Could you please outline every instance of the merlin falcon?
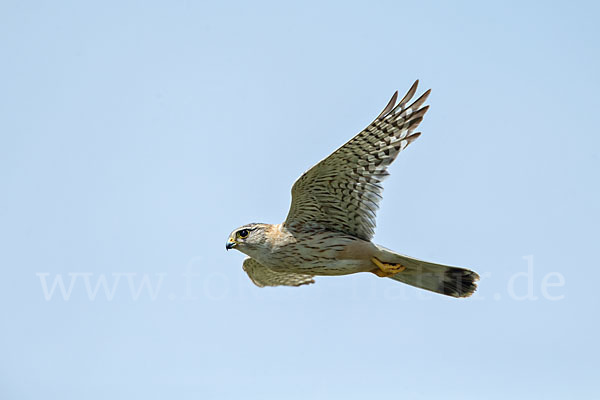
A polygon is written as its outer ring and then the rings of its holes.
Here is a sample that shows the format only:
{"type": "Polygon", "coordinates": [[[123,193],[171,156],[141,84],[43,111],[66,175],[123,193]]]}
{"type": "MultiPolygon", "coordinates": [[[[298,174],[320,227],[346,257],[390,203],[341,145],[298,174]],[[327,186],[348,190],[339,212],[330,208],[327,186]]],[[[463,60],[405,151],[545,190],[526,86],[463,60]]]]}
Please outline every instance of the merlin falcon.
{"type": "Polygon", "coordinates": [[[479,276],[472,270],[427,262],[400,254],[373,243],[376,214],[382,195],[382,182],[388,174],[387,168],[406,147],[420,136],[420,132],[415,131],[430,106],[423,106],[431,90],[428,90],[415,101],[410,103],[417,90],[417,80],[397,105],[397,91],[379,116],[365,129],[302,175],[293,185],[291,206],[285,221],[280,224],[251,223],[235,229],[228,238],[226,249],[237,249],[248,256],[243,263],[243,268],[256,286],[297,286],[314,283],[313,276],[332,276],[368,272],[437,293],[455,297],[469,297],[475,290],[479,276]]]}

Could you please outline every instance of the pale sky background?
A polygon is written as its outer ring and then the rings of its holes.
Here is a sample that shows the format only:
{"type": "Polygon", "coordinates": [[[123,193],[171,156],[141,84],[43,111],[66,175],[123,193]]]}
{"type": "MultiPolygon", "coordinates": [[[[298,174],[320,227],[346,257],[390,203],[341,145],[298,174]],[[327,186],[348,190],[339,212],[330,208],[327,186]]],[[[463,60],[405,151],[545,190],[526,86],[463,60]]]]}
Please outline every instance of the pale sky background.
{"type": "Polygon", "coordinates": [[[600,8],[592,2],[503,2],[495,5],[477,1],[448,4],[428,2],[235,3],[197,2],[41,2],[1,1],[0,6],[0,235],[2,267],[0,298],[0,399],[309,399],[545,399],[600,397],[599,302],[600,143],[599,134],[600,8]],[[465,301],[427,293],[370,274],[318,279],[315,285],[299,288],[255,288],[240,268],[244,255],[223,249],[230,230],[250,221],[282,222],[289,207],[291,185],[300,174],[362,129],[379,113],[395,90],[406,91],[416,78],[421,80],[420,92],[433,88],[421,138],[399,156],[386,183],[375,242],[415,257],[472,268],[483,275],[477,295],[465,301]],[[92,291],[100,279],[107,279],[109,293],[92,291]],[[65,283],[65,297],[58,286],[49,293],[56,278],[65,283]],[[145,278],[155,291],[138,290],[145,278]]]}

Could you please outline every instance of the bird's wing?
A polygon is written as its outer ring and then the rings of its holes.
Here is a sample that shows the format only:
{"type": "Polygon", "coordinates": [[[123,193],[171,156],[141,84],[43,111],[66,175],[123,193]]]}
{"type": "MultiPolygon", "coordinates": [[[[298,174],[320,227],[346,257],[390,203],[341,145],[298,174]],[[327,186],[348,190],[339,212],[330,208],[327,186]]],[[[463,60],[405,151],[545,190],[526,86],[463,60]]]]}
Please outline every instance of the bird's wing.
{"type": "Polygon", "coordinates": [[[274,271],[264,266],[252,258],[248,257],[243,261],[243,268],[246,272],[253,283],[260,287],[271,286],[297,286],[314,283],[313,276],[309,275],[274,271]]]}
{"type": "Polygon", "coordinates": [[[380,115],[365,129],[330,155],[302,175],[292,186],[292,203],[284,225],[289,227],[295,224],[311,223],[330,230],[346,233],[369,241],[374,233],[376,213],[383,189],[381,183],[388,174],[387,168],[395,159],[400,151],[417,138],[421,133],[413,133],[421,121],[429,106],[421,107],[430,93],[430,89],[410,105],[408,103],[416,92],[418,81],[416,81],[401,101],[396,106],[397,91],[380,115]]]}

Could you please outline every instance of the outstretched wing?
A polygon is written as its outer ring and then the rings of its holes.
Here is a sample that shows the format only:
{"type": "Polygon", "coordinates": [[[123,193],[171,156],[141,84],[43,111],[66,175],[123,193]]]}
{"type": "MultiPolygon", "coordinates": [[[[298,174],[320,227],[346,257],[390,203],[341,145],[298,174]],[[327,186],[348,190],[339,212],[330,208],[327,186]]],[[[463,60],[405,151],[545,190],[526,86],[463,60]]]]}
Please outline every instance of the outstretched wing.
{"type": "Polygon", "coordinates": [[[248,257],[243,261],[243,268],[246,272],[253,283],[260,287],[271,286],[297,286],[314,283],[313,276],[303,274],[279,272],[274,271],[264,266],[252,258],[248,257]]]}
{"type": "Polygon", "coordinates": [[[365,240],[370,240],[374,233],[376,212],[378,208],[382,190],[381,182],[388,175],[387,168],[395,159],[400,151],[417,138],[421,133],[413,133],[423,118],[429,106],[421,107],[428,97],[430,89],[408,106],[417,89],[418,81],[416,81],[401,101],[396,105],[397,91],[379,116],[365,129],[329,156],[304,173],[295,183],[292,188],[292,203],[284,225],[289,226],[310,222],[330,230],[346,233],[365,240]]]}

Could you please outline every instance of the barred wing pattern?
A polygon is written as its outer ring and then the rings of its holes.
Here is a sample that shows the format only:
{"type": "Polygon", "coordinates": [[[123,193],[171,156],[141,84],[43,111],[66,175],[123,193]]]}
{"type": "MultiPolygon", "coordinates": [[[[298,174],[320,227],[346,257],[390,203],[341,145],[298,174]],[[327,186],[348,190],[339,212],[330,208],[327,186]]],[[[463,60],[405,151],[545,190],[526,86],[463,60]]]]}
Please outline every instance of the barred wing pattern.
{"type": "Polygon", "coordinates": [[[388,174],[387,168],[395,159],[400,151],[417,138],[421,133],[413,133],[421,121],[429,106],[421,107],[429,95],[430,89],[408,106],[417,89],[418,79],[412,86],[402,100],[396,105],[397,91],[381,114],[365,129],[329,156],[304,173],[295,183],[292,188],[292,203],[284,225],[291,228],[296,224],[309,223],[329,230],[346,233],[364,240],[371,240],[374,234],[376,213],[381,199],[382,188],[381,183],[388,174]]]}
{"type": "Polygon", "coordinates": [[[297,286],[314,283],[313,277],[309,275],[295,273],[279,272],[274,271],[264,266],[249,256],[243,261],[243,268],[253,283],[259,287],[272,286],[297,286]]]}

